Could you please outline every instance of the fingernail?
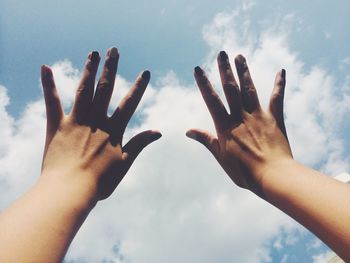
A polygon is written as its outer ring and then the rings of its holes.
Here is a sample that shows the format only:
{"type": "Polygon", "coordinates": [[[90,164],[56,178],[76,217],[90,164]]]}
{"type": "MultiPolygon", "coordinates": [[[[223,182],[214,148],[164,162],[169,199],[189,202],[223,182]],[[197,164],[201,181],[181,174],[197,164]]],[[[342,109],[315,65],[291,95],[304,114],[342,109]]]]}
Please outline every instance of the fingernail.
{"type": "Polygon", "coordinates": [[[200,76],[203,76],[204,73],[202,69],[198,66],[196,66],[195,69],[194,68],[196,74],[200,76]]]}
{"type": "Polygon", "coordinates": [[[196,139],[196,134],[191,131],[187,131],[186,134],[186,136],[192,139],[196,139]]]}
{"type": "Polygon", "coordinates": [[[118,49],[116,47],[112,47],[109,51],[109,56],[112,58],[117,58],[119,54],[118,49]]]}
{"type": "Polygon", "coordinates": [[[157,140],[162,137],[162,134],[160,133],[154,133],[154,135],[153,133],[151,137],[152,139],[153,140],[157,140]]]}
{"type": "Polygon", "coordinates": [[[235,60],[238,64],[242,64],[242,65],[246,64],[246,60],[244,56],[240,54],[236,56],[235,60]]]}
{"type": "Polygon", "coordinates": [[[220,51],[219,56],[220,60],[223,60],[224,61],[228,59],[228,56],[226,52],[224,51],[220,51]]]}
{"type": "Polygon", "coordinates": [[[248,70],[248,67],[247,66],[245,57],[240,54],[236,56],[235,61],[236,66],[237,70],[239,73],[243,73],[248,70]]]}
{"type": "Polygon", "coordinates": [[[98,51],[93,51],[91,54],[91,58],[90,58],[92,62],[96,62],[99,58],[99,54],[98,51]]]}
{"type": "Polygon", "coordinates": [[[46,65],[42,65],[41,68],[41,72],[44,77],[47,77],[49,72],[50,72],[49,69],[50,68],[46,65]]]}
{"type": "Polygon", "coordinates": [[[41,68],[41,70],[44,74],[46,72],[47,66],[46,65],[42,65],[41,68]]]}
{"type": "Polygon", "coordinates": [[[143,80],[148,81],[150,80],[150,71],[146,70],[142,73],[142,75],[141,76],[143,80]]]}
{"type": "Polygon", "coordinates": [[[285,79],[286,72],[285,69],[282,69],[281,72],[281,77],[285,79]]]}

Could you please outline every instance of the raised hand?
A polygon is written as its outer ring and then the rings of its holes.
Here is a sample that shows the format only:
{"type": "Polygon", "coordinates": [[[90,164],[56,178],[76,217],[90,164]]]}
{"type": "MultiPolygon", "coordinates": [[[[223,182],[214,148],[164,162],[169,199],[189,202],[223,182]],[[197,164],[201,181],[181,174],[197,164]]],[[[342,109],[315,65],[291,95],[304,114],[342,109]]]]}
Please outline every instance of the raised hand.
{"type": "Polygon", "coordinates": [[[287,138],[283,115],[283,101],[285,85],[285,71],[283,70],[277,73],[269,106],[266,112],[261,108],[255,87],[251,78],[245,58],[239,54],[235,59],[235,63],[239,80],[239,87],[236,81],[227,54],[222,50],[217,59],[222,84],[229,109],[229,113],[217,94],[214,90],[204,71],[200,67],[196,67],[194,74],[199,89],[213,119],[216,130],[217,137],[205,131],[194,128],[186,132],[187,136],[198,141],[207,147],[233,181],[239,186],[250,190],[263,197],[261,186],[263,178],[263,170],[283,160],[292,159],[292,155],[287,138]]]}
{"type": "Polygon", "coordinates": [[[95,79],[100,59],[98,52],[91,52],[87,58],[80,83],[77,90],[74,106],[68,115],[64,115],[56,89],[52,72],[48,66],[42,66],[42,82],[46,104],[47,118],[47,134],[42,169],[43,176],[59,176],[66,177],[67,182],[76,182],[81,188],[86,187],[97,200],[105,199],[113,192],[143,148],[155,140],[159,139],[162,135],[157,131],[148,130],[141,133],[132,138],[128,143],[124,144],[122,140],[125,129],[137,106],[145,90],[150,79],[150,71],[144,71],[136,80],[132,88],[116,109],[111,117],[106,116],[114,85],[117,69],[119,54],[117,48],[110,48],[107,53],[101,76],[95,90],[95,79]]]}
{"type": "Polygon", "coordinates": [[[131,89],[114,112],[112,116],[108,117],[107,112],[114,85],[119,55],[117,48],[110,48],[107,54],[102,74],[95,90],[95,79],[100,59],[98,52],[92,52],[88,56],[76,94],[74,106],[68,115],[64,114],[55,85],[51,69],[46,66],[42,67],[42,79],[47,115],[47,130],[41,176],[33,187],[0,215],[0,262],[62,262],[70,243],[86,218],[98,201],[108,197],[119,184],[137,156],[145,146],[161,137],[160,132],[150,130],[142,132],[131,139],[124,145],[122,141],[125,129],[141,98],[150,79],[150,71],[145,71],[139,76],[131,89]]]}
{"type": "Polygon", "coordinates": [[[200,90],[214,121],[217,136],[212,135],[205,131],[194,129],[188,131],[186,135],[205,145],[236,184],[252,191],[293,218],[314,233],[338,254],[346,262],[350,262],[350,227],[348,223],[350,219],[350,203],[345,201],[350,199],[350,190],[349,185],[338,181],[314,170],[304,166],[293,159],[286,132],[283,115],[283,103],[285,84],[285,71],[283,70],[277,73],[269,105],[266,111],[261,109],[256,90],[252,80],[244,57],[240,55],[234,58],[240,85],[238,86],[233,75],[227,54],[222,51],[218,57],[218,62],[221,79],[227,101],[230,109],[229,114],[201,68],[196,67],[194,75],[200,90]]]}

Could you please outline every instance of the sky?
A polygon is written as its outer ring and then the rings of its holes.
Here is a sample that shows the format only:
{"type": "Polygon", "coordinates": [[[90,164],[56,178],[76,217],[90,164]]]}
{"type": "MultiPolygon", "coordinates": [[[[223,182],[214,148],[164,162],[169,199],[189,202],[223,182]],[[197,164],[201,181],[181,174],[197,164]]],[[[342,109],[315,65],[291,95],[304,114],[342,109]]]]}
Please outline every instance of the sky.
{"type": "Polygon", "coordinates": [[[348,48],[350,37],[348,9],[350,2],[341,0],[335,2],[305,1],[256,0],[218,1],[181,0],[163,1],[52,1],[36,0],[30,1],[0,0],[0,119],[2,124],[0,131],[0,210],[4,209],[33,185],[39,176],[45,130],[45,110],[39,78],[40,66],[45,63],[53,67],[58,90],[67,112],[71,105],[86,55],[92,50],[98,50],[103,55],[110,46],[117,46],[121,55],[111,109],[116,106],[141,70],[148,69],[152,72],[151,82],[126,135],[126,140],[139,131],[147,129],[159,129],[164,136],[144,151],[111,197],[99,204],[90,215],[77,235],[66,257],[65,262],[244,262],[324,262],[330,253],[329,249],[313,235],[286,215],[252,194],[234,185],[207,151],[200,145],[187,139],[184,134],[187,129],[195,127],[213,130],[212,122],[193,80],[193,69],[197,64],[204,67],[218,92],[222,95],[215,58],[219,50],[226,50],[232,60],[239,52],[246,56],[261,102],[266,105],[271,91],[275,73],[283,67],[287,72],[286,109],[286,125],[295,159],[329,175],[335,175],[345,171],[349,172],[349,122],[346,117],[350,114],[350,52],[348,48]]]}

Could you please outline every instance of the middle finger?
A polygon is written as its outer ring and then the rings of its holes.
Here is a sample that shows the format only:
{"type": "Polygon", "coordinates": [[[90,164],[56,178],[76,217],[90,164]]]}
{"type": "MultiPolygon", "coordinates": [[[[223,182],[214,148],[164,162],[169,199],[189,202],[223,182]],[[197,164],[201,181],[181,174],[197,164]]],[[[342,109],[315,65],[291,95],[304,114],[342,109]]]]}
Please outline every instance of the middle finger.
{"type": "Polygon", "coordinates": [[[92,111],[92,118],[94,123],[98,124],[106,120],[107,116],[107,112],[109,104],[112,94],[114,86],[116,75],[119,57],[119,53],[117,48],[113,47],[108,50],[102,73],[97,86],[93,100],[92,111]]]}

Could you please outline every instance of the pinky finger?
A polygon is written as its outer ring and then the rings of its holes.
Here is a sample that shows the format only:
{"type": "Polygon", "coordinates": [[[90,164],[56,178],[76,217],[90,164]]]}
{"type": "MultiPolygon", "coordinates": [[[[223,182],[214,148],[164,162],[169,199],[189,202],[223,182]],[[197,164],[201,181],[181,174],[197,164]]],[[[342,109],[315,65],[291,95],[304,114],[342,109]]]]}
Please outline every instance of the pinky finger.
{"type": "Polygon", "coordinates": [[[48,66],[44,65],[41,68],[41,79],[42,83],[45,102],[46,107],[47,123],[47,134],[46,145],[48,145],[52,137],[56,131],[63,116],[64,115],[59,97],[56,88],[52,71],[48,66]]]}

